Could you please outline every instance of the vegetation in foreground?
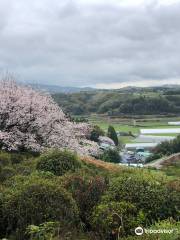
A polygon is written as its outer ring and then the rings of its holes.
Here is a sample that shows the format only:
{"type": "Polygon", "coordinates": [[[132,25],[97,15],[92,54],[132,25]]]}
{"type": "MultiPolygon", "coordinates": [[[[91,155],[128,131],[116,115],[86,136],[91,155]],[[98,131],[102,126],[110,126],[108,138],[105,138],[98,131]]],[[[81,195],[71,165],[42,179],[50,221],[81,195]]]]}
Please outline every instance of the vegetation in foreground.
{"type": "MultiPolygon", "coordinates": [[[[167,176],[167,170],[160,171],[124,168],[111,164],[91,159],[81,158],[67,151],[53,150],[36,157],[30,154],[0,152],[0,159],[0,237],[12,240],[20,240],[29,239],[38,240],[45,239],[49,240],[68,239],[76,240],[84,239],[88,240],[95,239],[99,240],[104,239],[135,239],[134,229],[138,226],[154,229],[160,228],[167,229],[179,229],[179,212],[180,184],[178,179],[175,175],[171,176],[167,176]]],[[[160,239],[158,234],[150,235],[144,235],[136,239],[152,239],[173,240],[178,240],[178,233],[174,232],[172,235],[163,234],[160,239]]]]}

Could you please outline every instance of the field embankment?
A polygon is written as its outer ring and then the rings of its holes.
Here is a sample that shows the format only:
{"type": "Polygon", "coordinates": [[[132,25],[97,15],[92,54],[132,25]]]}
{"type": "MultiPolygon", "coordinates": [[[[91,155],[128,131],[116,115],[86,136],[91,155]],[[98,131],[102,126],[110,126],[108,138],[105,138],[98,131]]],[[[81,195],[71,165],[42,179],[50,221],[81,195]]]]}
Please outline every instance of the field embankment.
{"type": "Polygon", "coordinates": [[[161,169],[161,168],[170,166],[178,162],[180,162],[180,153],[178,153],[168,156],[162,158],[149,163],[144,166],[147,167],[152,167],[157,169],[161,169]]]}

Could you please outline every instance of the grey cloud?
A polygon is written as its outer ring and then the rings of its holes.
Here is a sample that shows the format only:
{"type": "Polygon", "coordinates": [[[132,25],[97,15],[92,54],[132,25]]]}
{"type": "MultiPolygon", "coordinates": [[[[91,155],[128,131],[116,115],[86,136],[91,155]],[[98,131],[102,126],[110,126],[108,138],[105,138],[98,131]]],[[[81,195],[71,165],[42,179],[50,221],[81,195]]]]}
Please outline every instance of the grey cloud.
{"type": "Polygon", "coordinates": [[[76,0],[53,1],[47,0],[34,0],[30,1],[16,0],[0,0],[0,14],[2,13],[0,21],[0,71],[8,70],[17,74],[25,81],[36,81],[40,83],[50,83],[62,85],[88,86],[89,85],[115,83],[138,81],[159,81],[165,80],[174,79],[179,80],[180,76],[180,57],[179,53],[180,49],[180,44],[179,40],[180,36],[180,1],[170,5],[165,5],[159,4],[159,1],[151,1],[147,4],[143,3],[135,6],[104,2],[97,4],[83,3],[76,0]]]}

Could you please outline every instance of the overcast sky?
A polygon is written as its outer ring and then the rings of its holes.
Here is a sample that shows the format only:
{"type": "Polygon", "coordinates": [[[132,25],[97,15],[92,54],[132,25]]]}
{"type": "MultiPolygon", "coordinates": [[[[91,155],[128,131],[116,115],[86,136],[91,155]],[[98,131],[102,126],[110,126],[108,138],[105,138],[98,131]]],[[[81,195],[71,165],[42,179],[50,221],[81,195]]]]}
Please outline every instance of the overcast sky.
{"type": "Polygon", "coordinates": [[[112,88],[117,88],[128,85],[143,86],[169,84],[180,84],[180,0],[26,0],[0,0],[0,73],[7,71],[16,75],[19,80],[27,82],[40,83],[68,86],[86,86],[112,88]]]}

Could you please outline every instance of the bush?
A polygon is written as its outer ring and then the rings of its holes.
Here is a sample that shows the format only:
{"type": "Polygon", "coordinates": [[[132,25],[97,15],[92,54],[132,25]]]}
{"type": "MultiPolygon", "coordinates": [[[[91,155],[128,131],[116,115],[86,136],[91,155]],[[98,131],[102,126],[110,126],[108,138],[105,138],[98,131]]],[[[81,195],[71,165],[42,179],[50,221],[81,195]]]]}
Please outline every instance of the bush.
{"type": "Polygon", "coordinates": [[[138,219],[138,215],[136,207],[132,204],[127,202],[110,202],[108,203],[103,203],[99,205],[95,208],[93,213],[92,216],[92,224],[95,230],[99,235],[102,239],[112,239],[112,237],[114,237],[113,239],[119,239],[118,236],[129,235],[127,234],[133,233],[132,232],[137,225],[138,227],[138,221],[135,219],[138,219]]]}
{"type": "Polygon", "coordinates": [[[179,135],[173,140],[169,141],[165,141],[156,146],[156,149],[155,147],[154,151],[156,154],[167,155],[171,155],[171,154],[180,152],[180,135],[179,135]]]}
{"type": "Polygon", "coordinates": [[[180,196],[180,183],[179,179],[175,180],[174,180],[167,183],[166,185],[168,192],[166,200],[166,205],[169,207],[164,206],[164,211],[166,214],[166,218],[171,217],[172,217],[176,220],[180,220],[179,219],[178,215],[179,217],[180,207],[180,200],[179,202],[180,196]]]}
{"type": "Polygon", "coordinates": [[[98,142],[99,140],[99,136],[104,136],[105,133],[104,132],[100,127],[96,125],[95,127],[94,125],[92,132],[91,130],[90,140],[93,141],[98,142]]]}
{"type": "Polygon", "coordinates": [[[78,212],[76,204],[69,193],[63,188],[44,180],[40,180],[36,183],[30,184],[25,184],[22,189],[15,192],[3,193],[5,194],[2,205],[2,217],[3,215],[2,224],[2,229],[5,228],[8,233],[12,233],[14,230],[17,233],[16,238],[19,239],[24,239],[24,232],[27,226],[33,224],[38,225],[44,222],[53,221],[59,221],[63,225],[75,225],[79,220],[78,216],[78,212]]]}
{"type": "Polygon", "coordinates": [[[100,156],[100,160],[101,159],[106,162],[116,163],[120,163],[121,159],[121,157],[118,151],[119,150],[113,149],[107,149],[109,150],[105,150],[104,153],[100,156]]]}
{"type": "Polygon", "coordinates": [[[172,154],[173,152],[173,150],[172,141],[165,141],[159,144],[155,147],[154,152],[155,154],[168,155],[172,154]]]}
{"type": "Polygon", "coordinates": [[[0,170],[0,180],[1,182],[5,181],[10,178],[16,174],[16,171],[11,167],[7,167],[9,166],[5,167],[1,169],[0,170]]]}
{"type": "Polygon", "coordinates": [[[121,239],[124,240],[179,240],[180,223],[172,220],[167,219],[167,220],[160,221],[149,227],[148,230],[165,230],[163,229],[170,231],[172,230],[172,232],[168,233],[160,233],[144,234],[141,236],[130,236],[126,238],[121,239]]]}
{"type": "Polygon", "coordinates": [[[146,159],[146,163],[148,163],[158,159],[162,158],[162,154],[158,153],[156,153],[151,155],[146,159]]]}
{"type": "Polygon", "coordinates": [[[72,194],[73,198],[76,200],[80,213],[81,220],[85,223],[87,228],[88,228],[89,224],[89,219],[88,219],[92,211],[94,206],[98,204],[102,195],[105,191],[107,187],[107,186],[106,182],[104,178],[99,176],[91,177],[85,177],[77,175],[73,175],[75,176],[69,176],[64,180],[64,184],[65,188],[69,190],[72,194]]]}
{"type": "Polygon", "coordinates": [[[0,165],[2,166],[6,166],[10,164],[11,162],[11,158],[10,160],[11,157],[9,153],[4,152],[0,152],[0,165]]]}
{"type": "Polygon", "coordinates": [[[135,205],[138,210],[142,210],[146,216],[146,223],[150,224],[156,220],[160,219],[164,219],[170,216],[178,215],[178,205],[176,199],[176,195],[170,192],[163,182],[155,180],[151,180],[145,176],[130,175],[132,176],[127,175],[127,176],[117,178],[113,180],[110,184],[109,190],[104,198],[107,201],[126,201],[131,203],[135,205]],[[171,200],[173,204],[169,204],[171,200]]]}
{"type": "Polygon", "coordinates": [[[43,171],[47,171],[51,172],[55,175],[60,176],[64,174],[69,171],[76,171],[74,170],[81,167],[81,165],[76,155],[73,153],[66,150],[64,151],[58,150],[54,150],[40,156],[39,160],[37,164],[37,170],[43,171]]]}
{"type": "Polygon", "coordinates": [[[57,222],[46,222],[39,225],[40,226],[33,225],[29,225],[26,230],[27,234],[30,236],[30,239],[37,240],[44,240],[55,239],[53,238],[59,230],[59,225],[61,225],[57,222]]]}
{"type": "Polygon", "coordinates": [[[11,161],[12,164],[16,164],[21,163],[24,159],[24,158],[23,154],[17,153],[12,153],[10,157],[11,161]]]}

